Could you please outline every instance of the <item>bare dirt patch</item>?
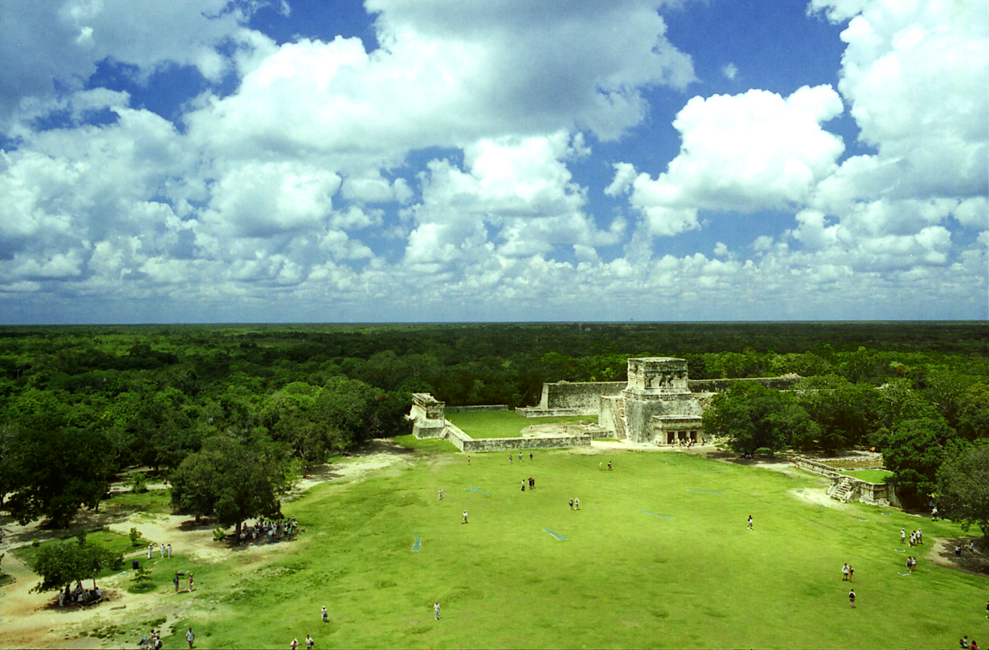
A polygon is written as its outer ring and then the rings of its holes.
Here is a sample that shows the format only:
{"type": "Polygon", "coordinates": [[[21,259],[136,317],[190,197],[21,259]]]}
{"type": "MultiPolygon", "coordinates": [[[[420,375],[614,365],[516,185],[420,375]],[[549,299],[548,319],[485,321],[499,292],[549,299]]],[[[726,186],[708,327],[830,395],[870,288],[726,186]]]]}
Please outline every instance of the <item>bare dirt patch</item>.
{"type": "Polygon", "coordinates": [[[932,547],[926,557],[933,563],[943,567],[949,568],[984,577],[989,577],[989,558],[977,551],[970,551],[968,547],[973,538],[963,537],[959,538],[936,538],[932,547]],[[962,549],[960,555],[956,555],[956,547],[962,549]]]}

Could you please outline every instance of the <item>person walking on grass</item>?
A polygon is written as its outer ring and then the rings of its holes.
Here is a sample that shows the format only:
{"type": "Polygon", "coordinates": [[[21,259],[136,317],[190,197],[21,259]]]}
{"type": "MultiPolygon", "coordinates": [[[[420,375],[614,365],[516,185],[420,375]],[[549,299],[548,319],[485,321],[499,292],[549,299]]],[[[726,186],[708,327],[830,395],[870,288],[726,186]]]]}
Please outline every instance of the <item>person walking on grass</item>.
{"type": "Polygon", "coordinates": [[[579,503],[579,498],[575,498],[574,501],[574,509],[576,510],[580,510],[579,503]]]}
{"type": "Polygon", "coordinates": [[[190,626],[186,635],[185,634],[190,650],[194,645],[195,634],[190,626]]]}
{"type": "Polygon", "coordinates": [[[434,603],[434,616],[435,620],[440,620],[441,616],[440,615],[440,605],[437,599],[434,603]]]}
{"type": "Polygon", "coordinates": [[[328,623],[328,612],[326,606],[323,606],[321,612],[321,617],[322,621],[324,624],[328,623]]]}
{"type": "Polygon", "coordinates": [[[849,565],[848,573],[849,581],[852,582],[854,581],[854,568],[850,566],[849,565]]]}
{"type": "Polygon", "coordinates": [[[842,568],[842,581],[848,581],[849,579],[849,567],[847,563],[846,562],[842,568]]]}
{"type": "Polygon", "coordinates": [[[902,546],[905,542],[906,537],[905,530],[901,528],[900,535],[901,540],[901,544],[902,546]]]}
{"type": "Polygon", "coordinates": [[[315,642],[311,636],[311,635],[307,634],[305,642],[306,644],[306,649],[308,650],[312,650],[315,642]]]}
{"type": "Polygon", "coordinates": [[[753,518],[750,514],[747,521],[748,527],[747,525],[748,530],[753,530],[753,518]]]}
{"type": "Polygon", "coordinates": [[[443,497],[443,491],[444,490],[440,489],[438,491],[438,500],[441,501],[442,501],[443,497]]]}
{"type": "Polygon", "coordinates": [[[850,590],[848,597],[849,595],[850,608],[856,608],[855,603],[856,595],[854,591],[854,589],[850,590]]]}
{"type": "Polygon", "coordinates": [[[297,639],[298,638],[293,638],[293,639],[290,644],[290,650],[298,650],[298,647],[299,643],[297,639]]]}
{"type": "Polygon", "coordinates": [[[462,524],[467,524],[468,522],[468,512],[464,509],[462,516],[462,524]]]}
{"type": "Polygon", "coordinates": [[[189,592],[192,592],[194,588],[194,579],[192,574],[190,572],[189,579],[189,592]]]}
{"type": "Polygon", "coordinates": [[[573,510],[574,508],[574,500],[570,498],[569,503],[570,509],[573,510]]]}

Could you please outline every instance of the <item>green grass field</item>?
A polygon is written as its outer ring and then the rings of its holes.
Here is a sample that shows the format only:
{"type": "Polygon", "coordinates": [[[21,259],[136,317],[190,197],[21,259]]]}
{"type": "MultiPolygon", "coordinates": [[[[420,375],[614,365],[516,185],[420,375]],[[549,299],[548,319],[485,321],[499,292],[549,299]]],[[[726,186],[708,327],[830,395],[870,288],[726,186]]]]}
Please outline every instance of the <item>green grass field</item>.
{"type": "Polygon", "coordinates": [[[864,470],[846,470],[837,472],[840,474],[868,482],[880,484],[884,483],[887,477],[893,476],[893,472],[885,470],[862,469],[864,470]]]}
{"type": "Polygon", "coordinates": [[[532,425],[567,423],[597,423],[597,415],[529,418],[521,416],[512,411],[499,411],[448,412],[446,416],[450,421],[474,439],[520,437],[522,430],[532,425]]]}
{"type": "MultiPolygon", "coordinates": [[[[923,526],[926,540],[960,534],[957,526],[861,504],[822,506],[801,498],[801,491],[823,488],[818,478],[713,462],[685,454],[620,452],[592,456],[568,451],[536,452],[535,461],[509,466],[501,453],[475,454],[469,467],[464,456],[433,447],[410,465],[386,468],[353,483],[320,485],[283,509],[307,530],[298,540],[260,556],[232,550],[228,561],[194,566],[199,587],[195,596],[207,611],[178,621],[176,629],[196,628],[198,647],[279,647],[312,633],[318,648],[349,647],[532,648],[612,647],[941,648],[954,644],[961,635],[984,637],[987,579],[935,566],[922,558],[915,575],[902,575],[907,554],[899,545],[898,529],[923,526]],[[850,609],[840,569],[845,561],[854,566],[857,609],[850,609]],[[536,490],[520,492],[521,479],[535,477],[536,490]],[[443,619],[433,620],[432,602],[439,598],[443,619]],[[322,625],[318,615],[325,604],[331,621],[322,625]],[[580,498],[580,512],[568,509],[571,497],[580,498]],[[600,471],[597,463],[610,460],[616,469],[600,471]],[[754,531],[745,529],[748,515],[754,516],[754,531]],[[466,508],[470,523],[460,523],[466,508]],[[418,537],[421,551],[411,551],[418,537]]],[[[155,576],[162,599],[184,597],[155,576]]],[[[167,640],[167,647],[184,647],[179,634],[167,640]]]]}

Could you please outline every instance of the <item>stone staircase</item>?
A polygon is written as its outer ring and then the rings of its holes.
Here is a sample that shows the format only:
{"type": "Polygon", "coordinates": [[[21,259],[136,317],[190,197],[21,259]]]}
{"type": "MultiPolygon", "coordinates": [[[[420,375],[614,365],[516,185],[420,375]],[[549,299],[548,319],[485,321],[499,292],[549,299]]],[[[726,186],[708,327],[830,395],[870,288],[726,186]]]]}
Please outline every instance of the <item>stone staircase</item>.
{"type": "Polygon", "coordinates": [[[854,495],[854,483],[851,478],[842,476],[830,493],[831,498],[838,500],[844,503],[849,501],[854,495]]]}

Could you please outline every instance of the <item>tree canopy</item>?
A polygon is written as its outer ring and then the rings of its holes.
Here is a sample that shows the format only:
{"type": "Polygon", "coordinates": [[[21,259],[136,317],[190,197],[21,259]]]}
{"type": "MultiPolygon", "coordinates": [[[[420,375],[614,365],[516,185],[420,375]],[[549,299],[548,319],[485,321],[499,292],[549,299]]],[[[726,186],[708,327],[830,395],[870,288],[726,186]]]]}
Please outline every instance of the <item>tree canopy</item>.
{"type": "Polygon", "coordinates": [[[96,586],[95,578],[105,568],[120,562],[122,557],[99,546],[85,543],[85,539],[83,535],[76,540],[52,543],[41,548],[33,570],[43,578],[32,590],[40,592],[61,588],[74,582],[80,582],[86,579],[93,579],[94,590],[96,586]]]}
{"type": "Polygon", "coordinates": [[[237,525],[239,534],[241,521],[257,516],[276,516],[281,506],[275,495],[279,472],[272,464],[241,441],[227,436],[217,436],[207,440],[200,451],[189,455],[171,476],[172,488],[172,504],[178,511],[203,516],[215,516],[222,526],[237,525]]]}
{"type": "Polygon", "coordinates": [[[940,512],[947,518],[961,523],[965,531],[973,524],[977,525],[983,533],[982,548],[989,548],[989,439],[981,439],[972,444],[959,444],[954,446],[946,453],[944,461],[937,472],[937,501],[940,512]]]}

